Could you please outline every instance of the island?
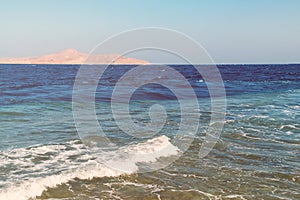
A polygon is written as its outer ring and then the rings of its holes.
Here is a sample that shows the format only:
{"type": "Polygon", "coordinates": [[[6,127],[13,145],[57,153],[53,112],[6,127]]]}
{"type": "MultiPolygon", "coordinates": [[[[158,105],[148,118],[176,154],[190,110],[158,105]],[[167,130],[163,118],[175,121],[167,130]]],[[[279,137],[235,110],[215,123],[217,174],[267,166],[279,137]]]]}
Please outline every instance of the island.
{"type": "Polygon", "coordinates": [[[60,52],[42,56],[36,57],[9,58],[0,58],[0,64],[149,64],[149,62],[144,60],[133,58],[126,57],[118,54],[109,54],[91,55],[84,53],[78,51],[74,49],[67,49],[60,52]]]}

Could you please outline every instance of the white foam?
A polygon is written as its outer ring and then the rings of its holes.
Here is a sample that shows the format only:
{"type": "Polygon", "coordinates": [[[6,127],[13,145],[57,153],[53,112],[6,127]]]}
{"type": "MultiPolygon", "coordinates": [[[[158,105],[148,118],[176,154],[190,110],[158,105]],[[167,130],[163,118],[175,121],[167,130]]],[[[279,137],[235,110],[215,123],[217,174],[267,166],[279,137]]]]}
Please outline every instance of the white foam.
{"type": "Polygon", "coordinates": [[[262,119],[266,119],[275,120],[272,118],[269,117],[271,116],[262,115],[255,115],[252,117],[262,119]]]}
{"type": "Polygon", "coordinates": [[[293,129],[300,129],[300,128],[298,128],[294,125],[293,125],[287,124],[289,125],[283,125],[279,128],[280,130],[283,129],[288,128],[293,129]]]}
{"type": "Polygon", "coordinates": [[[95,155],[102,155],[101,161],[105,161],[106,164],[99,163],[99,159],[95,159],[94,154],[88,154],[87,150],[81,144],[69,143],[73,149],[67,150],[61,145],[51,145],[39,147],[35,147],[30,149],[19,149],[12,152],[6,152],[4,157],[14,156],[10,164],[14,164],[17,165],[22,163],[21,169],[15,171],[10,175],[8,177],[3,189],[0,192],[0,200],[24,200],[41,195],[44,190],[48,188],[54,187],[60,184],[65,183],[75,178],[84,179],[91,179],[95,177],[105,177],[103,176],[113,177],[125,174],[135,173],[138,169],[137,163],[144,162],[154,162],[159,158],[177,154],[179,151],[176,147],[171,144],[168,137],[164,136],[160,136],[142,143],[127,146],[113,152],[104,152],[95,155]],[[49,159],[38,164],[34,164],[32,160],[27,157],[28,155],[32,156],[45,154],[50,152],[58,154],[49,159]],[[22,169],[24,171],[24,166],[29,167],[31,171],[29,171],[22,175],[18,175],[22,169]],[[78,156],[77,160],[81,160],[81,162],[74,160],[69,159],[70,156],[78,156]],[[118,166],[118,169],[114,169],[108,166],[118,166]],[[82,163],[82,159],[86,161],[82,163]],[[62,173],[58,171],[62,169],[62,173]],[[19,179],[21,181],[14,181],[19,179]],[[116,155],[113,157],[110,155],[116,155]],[[21,159],[23,161],[19,163],[21,159]]]}
{"type": "MultiPolygon", "coordinates": [[[[126,173],[130,173],[138,170],[138,166],[135,164],[142,162],[147,163],[154,162],[160,157],[166,157],[170,156],[175,155],[179,152],[179,149],[170,143],[169,138],[165,136],[161,136],[156,138],[150,139],[147,142],[129,146],[122,148],[115,153],[115,157],[104,163],[114,169],[122,171],[126,173]]],[[[160,168],[164,167],[164,165],[159,165],[156,167],[160,168]]]]}
{"type": "Polygon", "coordinates": [[[94,161],[84,165],[79,167],[81,168],[73,171],[65,172],[61,174],[48,176],[43,178],[32,178],[17,185],[12,185],[3,191],[0,192],[0,199],[7,200],[24,200],[40,195],[47,188],[55,187],[55,186],[69,181],[75,178],[84,179],[90,179],[94,177],[113,176],[118,176],[123,174],[119,172],[111,169],[94,161]]]}

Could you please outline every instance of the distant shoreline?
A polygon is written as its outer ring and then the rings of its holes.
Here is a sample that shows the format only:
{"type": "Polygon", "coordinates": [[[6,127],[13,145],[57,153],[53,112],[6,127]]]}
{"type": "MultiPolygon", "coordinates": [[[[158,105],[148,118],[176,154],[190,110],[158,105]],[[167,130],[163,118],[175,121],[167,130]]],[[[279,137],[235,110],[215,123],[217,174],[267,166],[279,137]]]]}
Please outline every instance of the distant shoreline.
{"type": "Polygon", "coordinates": [[[71,65],[94,64],[144,64],[149,64],[149,62],[144,60],[133,58],[126,57],[118,54],[109,54],[91,55],[84,53],[82,53],[74,49],[66,49],[66,50],[56,53],[41,56],[37,57],[33,57],[11,58],[0,58],[0,64],[34,64],[32,65],[40,64],[44,64],[48,65],[52,64],[63,65],[71,64],[71,65]]]}

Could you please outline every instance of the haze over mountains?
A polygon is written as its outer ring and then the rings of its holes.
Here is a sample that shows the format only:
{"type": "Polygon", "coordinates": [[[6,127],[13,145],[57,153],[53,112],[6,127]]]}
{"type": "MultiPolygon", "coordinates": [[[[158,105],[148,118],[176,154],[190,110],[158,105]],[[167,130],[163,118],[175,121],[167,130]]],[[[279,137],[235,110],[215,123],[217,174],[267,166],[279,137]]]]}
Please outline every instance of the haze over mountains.
{"type": "Polygon", "coordinates": [[[80,52],[74,49],[67,49],[60,52],[42,56],[36,57],[9,58],[0,58],[0,63],[3,64],[85,64],[83,63],[90,64],[107,64],[111,63],[116,64],[148,64],[149,62],[142,60],[134,58],[130,58],[122,56],[118,54],[107,54],[95,55],[89,56],[88,54],[80,52]]]}

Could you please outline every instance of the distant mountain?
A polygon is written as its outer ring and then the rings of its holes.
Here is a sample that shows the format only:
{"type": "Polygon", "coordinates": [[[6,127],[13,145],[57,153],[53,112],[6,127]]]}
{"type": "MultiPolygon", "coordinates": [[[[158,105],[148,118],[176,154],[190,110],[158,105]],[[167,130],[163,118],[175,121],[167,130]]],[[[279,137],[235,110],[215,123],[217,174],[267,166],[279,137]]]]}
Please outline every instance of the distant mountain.
{"type": "Polygon", "coordinates": [[[3,64],[84,64],[82,63],[91,64],[107,64],[111,63],[116,64],[148,64],[149,62],[142,60],[131,58],[126,57],[116,54],[107,54],[93,55],[89,56],[88,54],[84,53],[82,53],[74,49],[67,49],[65,50],[60,52],[42,56],[38,57],[33,57],[11,58],[0,58],[0,63],[3,64]]]}

